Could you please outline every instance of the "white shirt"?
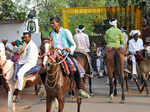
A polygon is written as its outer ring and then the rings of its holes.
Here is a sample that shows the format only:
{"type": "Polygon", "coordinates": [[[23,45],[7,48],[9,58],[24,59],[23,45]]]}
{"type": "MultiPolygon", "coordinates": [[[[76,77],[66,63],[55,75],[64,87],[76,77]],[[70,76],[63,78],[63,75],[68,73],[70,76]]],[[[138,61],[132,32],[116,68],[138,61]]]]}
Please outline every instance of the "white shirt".
{"type": "Polygon", "coordinates": [[[125,45],[127,45],[128,39],[128,34],[127,36],[126,32],[123,32],[124,44],[125,45]]]}
{"type": "Polygon", "coordinates": [[[88,35],[82,32],[78,33],[74,35],[74,39],[76,44],[76,48],[75,51],[84,52],[90,52],[90,44],[88,35]]]}
{"type": "Polygon", "coordinates": [[[76,45],[73,38],[72,33],[67,29],[61,30],[64,28],[61,27],[58,33],[56,31],[55,34],[55,41],[57,41],[57,45],[56,43],[55,48],[59,48],[62,49],[63,48],[64,50],[64,46],[65,46],[63,42],[63,38],[60,36],[64,36],[60,34],[63,34],[61,32],[65,30],[67,34],[67,36],[66,36],[68,40],[69,40],[72,45],[69,49],[71,50],[71,54],[73,54],[74,50],[75,52],[76,45]]]}
{"type": "Polygon", "coordinates": [[[143,40],[139,38],[138,39],[136,42],[134,39],[129,40],[129,51],[131,54],[135,54],[137,50],[138,51],[144,49],[143,44],[143,40]]]}
{"type": "Polygon", "coordinates": [[[34,67],[37,63],[38,57],[38,49],[35,43],[31,40],[30,41],[27,45],[22,56],[19,60],[19,64],[24,64],[28,63],[34,65],[34,67]]]}

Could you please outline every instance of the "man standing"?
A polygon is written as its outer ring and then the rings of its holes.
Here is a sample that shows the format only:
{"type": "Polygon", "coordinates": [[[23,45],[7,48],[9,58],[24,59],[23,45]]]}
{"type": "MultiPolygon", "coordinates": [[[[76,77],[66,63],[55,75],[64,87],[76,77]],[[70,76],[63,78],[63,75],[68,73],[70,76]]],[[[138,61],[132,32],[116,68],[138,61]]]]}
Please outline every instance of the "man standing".
{"type": "Polygon", "coordinates": [[[137,37],[141,36],[139,35],[141,34],[139,30],[133,30],[130,32],[130,36],[133,38],[130,40],[129,41],[129,52],[132,56],[131,55],[132,65],[132,72],[133,78],[135,78],[137,73],[136,66],[136,56],[135,58],[136,53],[144,49],[143,44],[143,40],[137,37]]]}
{"type": "MultiPolygon", "coordinates": [[[[52,17],[50,20],[50,24],[53,30],[50,35],[50,47],[54,46],[52,47],[56,48],[63,49],[70,53],[71,54],[73,54],[75,50],[76,46],[75,42],[74,42],[72,34],[68,29],[64,29],[64,28],[60,26],[60,19],[57,17],[52,17]]],[[[81,83],[80,74],[76,74],[78,75],[75,75],[75,81],[77,85],[77,87],[79,90],[79,95],[83,96],[84,97],[89,97],[88,93],[86,93],[83,89],[82,91],[81,83]]],[[[70,57],[71,59],[71,56],[70,57]]]]}
{"type": "Polygon", "coordinates": [[[21,67],[18,72],[17,74],[18,78],[17,88],[14,93],[14,95],[21,97],[22,90],[23,88],[24,74],[28,71],[33,67],[36,66],[38,58],[38,49],[36,45],[31,38],[31,33],[29,32],[24,32],[23,34],[24,38],[24,42],[27,44],[24,50],[24,52],[18,61],[18,63],[21,67]]]}

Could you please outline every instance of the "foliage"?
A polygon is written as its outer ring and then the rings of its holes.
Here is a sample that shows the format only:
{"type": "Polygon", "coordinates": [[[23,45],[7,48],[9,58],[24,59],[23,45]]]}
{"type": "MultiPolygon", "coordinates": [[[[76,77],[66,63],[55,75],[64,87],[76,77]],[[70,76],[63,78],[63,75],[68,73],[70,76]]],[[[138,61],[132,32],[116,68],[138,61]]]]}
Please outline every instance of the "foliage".
{"type": "MultiPolygon", "coordinates": [[[[38,15],[40,19],[40,29],[43,33],[45,38],[46,37],[48,36],[48,32],[51,31],[49,24],[49,17],[54,16],[60,16],[61,18],[61,14],[58,12],[58,8],[62,8],[77,7],[88,7],[103,6],[105,5],[105,0],[79,0],[81,1],[77,0],[43,0],[43,1],[40,5],[38,9],[40,10],[39,13],[39,15],[38,15]]],[[[73,29],[72,27],[71,29],[73,29]]]]}
{"type": "Polygon", "coordinates": [[[26,14],[23,8],[22,7],[18,7],[10,0],[3,0],[1,3],[0,8],[0,12],[1,10],[0,15],[0,20],[14,19],[16,20],[20,19],[18,20],[24,20],[26,16],[26,14]]]}

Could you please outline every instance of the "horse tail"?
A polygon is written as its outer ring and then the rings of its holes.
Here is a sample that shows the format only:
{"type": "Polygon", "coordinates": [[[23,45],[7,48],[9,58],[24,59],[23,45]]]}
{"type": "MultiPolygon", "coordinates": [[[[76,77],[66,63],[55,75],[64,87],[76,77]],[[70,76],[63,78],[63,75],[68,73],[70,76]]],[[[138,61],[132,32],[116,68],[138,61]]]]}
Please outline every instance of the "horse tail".
{"type": "Polygon", "coordinates": [[[114,61],[115,71],[117,74],[118,81],[121,83],[122,81],[122,71],[121,62],[121,58],[118,52],[116,51],[118,50],[115,50],[114,57],[114,61]]]}

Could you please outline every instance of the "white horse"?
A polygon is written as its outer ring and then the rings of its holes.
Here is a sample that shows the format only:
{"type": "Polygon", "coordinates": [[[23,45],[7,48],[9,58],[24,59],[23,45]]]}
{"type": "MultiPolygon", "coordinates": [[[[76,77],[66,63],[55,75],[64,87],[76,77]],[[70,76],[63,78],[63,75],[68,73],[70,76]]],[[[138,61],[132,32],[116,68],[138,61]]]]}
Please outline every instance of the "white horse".
{"type": "MultiPolygon", "coordinates": [[[[5,78],[7,82],[9,87],[8,96],[8,112],[15,112],[15,103],[13,101],[13,93],[15,89],[15,86],[17,82],[15,82],[12,80],[14,71],[14,64],[11,60],[7,60],[5,52],[5,47],[3,43],[0,43],[0,65],[2,70],[2,74],[4,78],[5,78]]],[[[28,76],[24,78],[24,87],[27,87],[28,88],[33,86],[39,82],[40,81],[41,81],[40,75],[38,75],[39,73],[38,71],[35,75],[30,77],[28,76]]]]}

